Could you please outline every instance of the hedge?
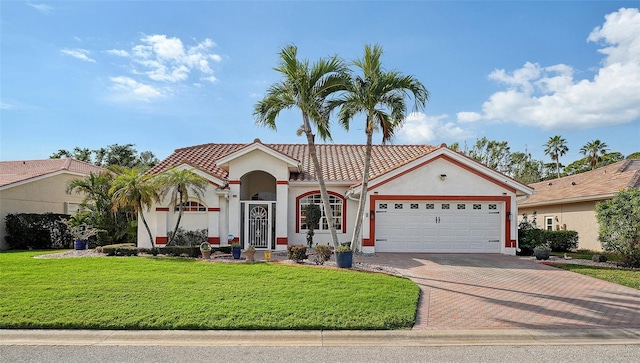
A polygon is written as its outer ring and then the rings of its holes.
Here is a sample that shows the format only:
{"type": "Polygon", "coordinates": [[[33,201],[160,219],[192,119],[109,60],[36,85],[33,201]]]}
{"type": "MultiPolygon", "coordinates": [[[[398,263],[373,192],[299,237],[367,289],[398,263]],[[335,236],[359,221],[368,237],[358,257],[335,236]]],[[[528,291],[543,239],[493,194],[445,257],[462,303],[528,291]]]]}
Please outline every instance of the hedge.
{"type": "Polygon", "coordinates": [[[6,235],[5,240],[11,249],[52,249],[72,248],[73,244],[73,237],[68,230],[67,226],[60,219],[70,219],[69,215],[65,214],[43,213],[45,214],[25,213],[19,213],[17,214],[9,214],[5,217],[6,231],[6,235]]]}

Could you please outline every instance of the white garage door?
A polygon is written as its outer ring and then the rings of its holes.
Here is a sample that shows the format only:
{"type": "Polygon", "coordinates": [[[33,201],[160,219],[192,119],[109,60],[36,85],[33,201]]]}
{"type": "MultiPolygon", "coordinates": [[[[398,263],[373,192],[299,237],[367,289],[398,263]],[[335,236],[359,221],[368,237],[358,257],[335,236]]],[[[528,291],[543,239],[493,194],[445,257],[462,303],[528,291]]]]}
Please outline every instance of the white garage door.
{"type": "Polygon", "coordinates": [[[434,201],[377,201],[375,208],[375,251],[380,252],[408,252],[473,253],[500,253],[502,204],[498,202],[434,201]]]}

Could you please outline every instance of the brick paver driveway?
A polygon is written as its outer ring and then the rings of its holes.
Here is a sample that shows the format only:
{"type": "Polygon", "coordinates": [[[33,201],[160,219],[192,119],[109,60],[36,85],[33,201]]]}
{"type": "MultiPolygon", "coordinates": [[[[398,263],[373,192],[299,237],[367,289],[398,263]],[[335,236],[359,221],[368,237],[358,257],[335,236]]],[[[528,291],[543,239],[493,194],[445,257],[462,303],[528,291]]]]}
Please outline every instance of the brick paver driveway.
{"type": "Polygon", "coordinates": [[[506,255],[448,254],[423,254],[379,253],[377,257],[366,258],[360,261],[392,266],[419,285],[422,293],[415,329],[565,329],[588,328],[640,328],[640,291],[586,276],[506,255]]]}

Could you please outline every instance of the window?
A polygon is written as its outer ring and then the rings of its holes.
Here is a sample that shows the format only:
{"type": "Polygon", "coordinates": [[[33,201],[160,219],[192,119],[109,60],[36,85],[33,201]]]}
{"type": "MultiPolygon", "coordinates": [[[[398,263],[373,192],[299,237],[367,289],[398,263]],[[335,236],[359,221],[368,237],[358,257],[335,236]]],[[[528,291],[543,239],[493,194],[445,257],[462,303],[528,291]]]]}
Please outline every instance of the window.
{"type": "Polygon", "coordinates": [[[482,205],[480,204],[473,204],[473,209],[476,210],[480,210],[482,209],[482,205]]]}
{"type": "Polygon", "coordinates": [[[450,204],[446,203],[444,203],[441,205],[441,209],[446,210],[446,209],[450,209],[450,204]]]}
{"type": "Polygon", "coordinates": [[[417,203],[413,203],[410,205],[410,209],[419,209],[419,207],[417,203]]]}
{"type": "Polygon", "coordinates": [[[403,204],[401,203],[398,203],[394,204],[394,209],[403,209],[403,204]]]}
{"type": "Polygon", "coordinates": [[[497,204],[489,204],[488,209],[491,210],[497,210],[497,204]]]}
{"type": "Polygon", "coordinates": [[[380,203],[379,205],[379,209],[387,209],[387,204],[385,203],[380,203]]]}
{"type": "MultiPolygon", "coordinates": [[[[299,200],[299,221],[301,230],[305,230],[309,229],[305,221],[306,217],[304,211],[306,206],[310,204],[316,204],[320,208],[322,215],[319,225],[314,229],[321,231],[328,231],[329,229],[321,196],[318,192],[318,194],[312,194],[304,197],[299,200]]],[[[337,231],[341,231],[343,227],[343,200],[339,197],[333,195],[329,195],[329,200],[334,219],[334,225],[337,231]]]]}
{"type": "Polygon", "coordinates": [[[458,210],[462,210],[466,209],[466,205],[464,204],[457,204],[457,208],[458,210]]]}
{"type": "MultiPolygon", "coordinates": [[[[195,201],[187,201],[182,204],[183,208],[183,212],[199,212],[206,211],[206,207],[203,205],[195,201]]],[[[175,212],[179,212],[179,208],[177,205],[175,208],[175,212]]]]}
{"type": "Polygon", "coordinates": [[[433,203],[430,203],[426,204],[426,209],[434,210],[432,209],[434,209],[434,205],[433,203]]]}
{"type": "Polygon", "coordinates": [[[553,230],[553,217],[545,217],[545,229],[548,230],[553,230]]]}

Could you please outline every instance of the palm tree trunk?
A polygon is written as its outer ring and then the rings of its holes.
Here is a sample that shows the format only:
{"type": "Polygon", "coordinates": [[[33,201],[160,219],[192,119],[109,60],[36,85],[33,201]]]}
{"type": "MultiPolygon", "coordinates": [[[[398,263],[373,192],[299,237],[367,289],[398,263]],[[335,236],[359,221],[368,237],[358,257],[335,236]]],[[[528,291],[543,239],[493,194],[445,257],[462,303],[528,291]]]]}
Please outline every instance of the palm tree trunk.
{"type": "Polygon", "coordinates": [[[339,247],[339,243],[333,217],[333,212],[330,206],[329,196],[326,187],[322,170],[319,163],[315,147],[314,136],[311,130],[308,115],[303,112],[304,128],[308,143],[310,155],[313,163],[316,175],[321,192],[321,196],[325,212],[325,216],[329,227],[332,242],[335,248],[339,247]]]}
{"type": "Polygon", "coordinates": [[[144,225],[148,233],[150,240],[152,249],[153,248],[155,248],[155,243],[154,243],[152,234],[150,230],[150,228],[144,216],[144,213],[142,205],[140,201],[138,201],[138,210],[144,225]]]}
{"type": "Polygon", "coordinates": [[[556,166],[557,174],[557,178],[560,178],[559,169],[559,155],[556,154],[556,166]]]}
{"type": "Polygon", "coordinates": [[[367,137],[365,153],[365,161],[362,179],[362,186],[354,230],[351,242],[351,249],[353,249],[361,244],[360,234],[361,236],[364,214],[364,208],[366,203],[371,159],[372,147],[372,130],[366,132],[367,137]]]}
{"type": "Polygon", "coordinates": [[[172,234],[171,237],[167,243],[167,246],[171,246],[173,241],[174,241],[180,224],[183,213],[183,205],[184,201],[183,200],[183,196],[182,192],[179,192],[180,197],[179,198],[179,202],[178,206],[179,212],[178,218],[172,234]]]}

